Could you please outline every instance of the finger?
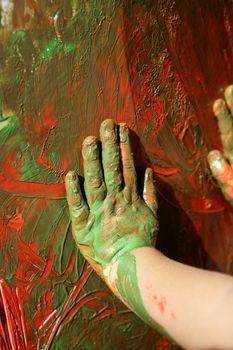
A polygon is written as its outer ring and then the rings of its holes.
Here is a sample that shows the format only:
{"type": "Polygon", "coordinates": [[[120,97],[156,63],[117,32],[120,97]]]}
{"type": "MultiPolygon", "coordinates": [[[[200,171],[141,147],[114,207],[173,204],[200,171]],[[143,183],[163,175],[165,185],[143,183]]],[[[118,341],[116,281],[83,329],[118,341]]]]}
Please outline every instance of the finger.
{"type": "Polygon", "coordinates": [[[147,168],[145,174],[144,185],[143,194],[143,198],[148,207],[151,209],[154,214],[158,213],[157,212],[157,207],[158,209],[156,190],[155,183],[153,177],[153,171],[151,168],[147,168]]]}
{"type": "Polygon", "coordinates": [[[224,154],[230,162],[232,165],[233,163],[233,131],[232,118],[224,100],[220,99],[219,99],[214,102],[213,109],[214,113],[218,120],[218,124],[222,143],[224,152],[224,154]]]}
{"type": "Polygon", "coordinates": [[[85,223],[87,219],[89,214],[89,210],[87,205],[83,198],[80,188],[78,177],[75,172],[71,171],[66,175],[65,181],[67,196],[67,200],[69,207],[69,209],[73,226],[76,227],[85,223]]]}
{"type": "Polygon", "coordinates": [[[123,123],[119,125],[120,145],[121,154],[121,158],[123,170],[123,175],[125,186],[126,187],[132,192],[137,192],[137,184],[136,171],[135,169],[133,155],[131,150],[129,134],[129,129],[127,125],[123,123]]]}
{"type": "Polygon", "coordinates": [[[100,136],[102,144],[102,154],[104,173],[105,182],[107,189],[109,193],[115,193],[120,191],[122,186],[122,176],[120,166],[120,161],[119,146],[117,138],[117,134],[116,125],[113,120],[107,119],[102,122],[100,129],[100,136]]]}
{"type": "Polygon", "coordinates": [[[225,90],[224,94],[227,105],[231,113],[231,116],[233,116],[233,85],[229,85],[231,86],[228,86],[225,90]]]}
{"type": "Polygon", "coordinates": [[[224,195],[228,201],[233,202],[233,170],[231,166],[229,164],[224,157],[222,153],[217,150],[212,150],[208,155],[208,161],[213,175],[217,181],[224,195]]]}
{"type": "Polygon", "coordinates": [[[88,203],[90,208],[96,209],[99,205],[101,205],[106,195],[106,190],[103,178],[102,170],[99,155],[98,142],[97,138],[93,136],[89,136],[84,140],[82,148],[82,153],[84,161],[84,176],[85,180],[84,185],[88,203]]]}

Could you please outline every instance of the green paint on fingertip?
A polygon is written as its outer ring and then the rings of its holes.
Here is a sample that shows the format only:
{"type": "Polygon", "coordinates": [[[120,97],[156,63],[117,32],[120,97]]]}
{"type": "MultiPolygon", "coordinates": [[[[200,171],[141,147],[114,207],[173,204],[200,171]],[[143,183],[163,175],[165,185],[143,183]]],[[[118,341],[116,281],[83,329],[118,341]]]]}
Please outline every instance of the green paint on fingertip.
{"type": "Polygon", "coordinates": [[[211,168],[214,168],[220,170],[222,167],[221,161],[219,159],[215,159],[211,161],[210,164],[211,168]]]}
{"type": "Polygon", "coordinates": [[[129,141],[129,129],[127,125],[125,124],[120,124],[120,128],[119,132],[120,138],[120,142],[125,143],[129,141]]]}
{"type": "Polygon", "coordinates": [[[107,119],[103,121],[100,128],[100,133],[101,139],[105,142],[109,140],[110,141],[116,141],[117,136],[116,135],[116,126],[113,120],[111,119],[107,119]]]}
{"type": "Polygon", "coordinates": [[[91,161],[97,160],[99,158],[99,154],[98,145],[96,139],[93,139],[93,141],[89,143],[84,143],[82,149],[82,153],[84,160],[91,161]]]}

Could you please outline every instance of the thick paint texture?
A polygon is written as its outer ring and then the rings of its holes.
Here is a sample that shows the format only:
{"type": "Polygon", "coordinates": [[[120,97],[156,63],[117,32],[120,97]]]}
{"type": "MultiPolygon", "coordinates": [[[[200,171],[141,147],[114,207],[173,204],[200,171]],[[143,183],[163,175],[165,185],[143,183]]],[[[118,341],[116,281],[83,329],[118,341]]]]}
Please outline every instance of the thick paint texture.
{"type": "Polygon", "coordinates": [[[64,174],[71,169],[79,169],[79,175],[83,175],[83,164],[79,156],[83,139],[89,135],[98,135],[98,127],[101,121],[110,117],[119,122],[125,122],[140,136],[131,138],[138,171],[150,165],[157,174],[160,230],[157,245],[164,253],[178,260],[199,266],[227,272],[233,272],[232,210],[223,197],[208,167],[207,154],[212,149],[222,150],[217,122],[213,116],[212,105],[215,99],[223,96],[223,90],[232,83],[233,69],[233,12],[231,2],[221,0],[207,1],[135,1],[28,0],[1,1],[0,3],[0,202],[1,275],[0,301],[2,313],[0,333],[1,349],[65,349],[105,349],[113,348],[138,349],[168,349],[175,348],[150,329],[118,302],[101,280],[95,274],[91,274],[72,238],[67,205],[65,199],[64,174]]]}
{"type": "MultiPolygon", "coordinates": [[[[84,140],[82,150],[84,161],[84,184],[87,203],[84,198],[77,174],[69,172],[66,177],[67,200],[69,205],[70,215],[72,223],[73,236],[80,250],[100,276],[104,278],[103,271],[108,265],[113,263],[123,256],[140,247],[151,246],[158,230],[158,223],[156,214],[150,208],[150,203],[154,207],[157,200],[155,193],[153,180],[152,176],[146,176],[144,183],[144,202],[139,194],[137,188],[136,173],[129,138],[129,131],[126,125],[119,125],[119,135],[117,126],[112,119],[103,120],[100,128],[101,152],[99,151],[96,137],[89,137],[84,140]]],[[[147,175],[152,170],[147,169],[147,175]]]]}

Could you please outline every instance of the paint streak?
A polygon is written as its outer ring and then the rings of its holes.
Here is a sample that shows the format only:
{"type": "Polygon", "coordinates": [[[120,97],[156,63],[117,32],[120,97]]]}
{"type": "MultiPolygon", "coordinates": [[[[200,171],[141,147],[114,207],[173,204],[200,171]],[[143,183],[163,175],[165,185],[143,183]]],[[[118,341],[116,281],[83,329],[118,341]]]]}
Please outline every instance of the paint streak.
{"type": "Polygon", "coordinates": [[[15,196],[30,197],[53,199],[65,198],[65,188],[64,184],[50,184],[52,185],[39,183],[29,182],[13,181],[4,177],[5,176],[0,176],[0,186],[2,190],[6,192],[13,193],[15,196]]]}
{"type": "Polygon", "coordinates": [[[158,308],[161,313],[164,313],[166,308],[166,303],[167,305],[166,300],[165,298],[160,298],[162,299],[157,302],[158,308]]]}
{"type": "MultiPolygon", "coordinates": [[[[4,322],[0,322],[0,348],[34,349],[42,348],[48,338],[48,330],[52,329],[72,290],[81,277],[84,262],[76,250],[71,234],[69,218],[64,199],[65,195],[63,177],[68,170],[77,168],[81,176],[83,174],[82,161],[78,159],[82,141],[87,135],[97,135],[98,126],[103,119],[111,117],[118,122],[125,122],[138,134],[139,139],[133,137],[133,150],[139,170],[149,165],[155,170],[158,190],[161,194],[159,210],[161,235],[158,241],[159,248],[178,260],[203,267],[232,273],[232,231],[233,219],[232,210],[222,196],[212,178],[206,159],[209,149],[221,149],[216,120],[212,116],[212,103],[231,82],[233,62],[233,11],[230,3],[216,0],[211,3],[199,0],[195,3],[169,0],[163,1],[132,2],[111,0],[107,2],[59,0],[49,1],[1,0],[0,50],[1,54],[0,105],[0,231],[1,235],[0,268],[2,295],[0,299],[4,322]],[[224,67],[220,74],[216,67],[224,67]]],[[[159,347],[174,349],[154,332],[150,330],[111,296],[101,295],[108,311],[94,311],[92,301],[89,308],[79,305],[72,316],[60,320],[61,328],[55,329],[54,348],[83,348],[96,349],[111,348],[113,343],[129,349],[159,347]],[[100,314],[100,321],[93,321],[100,314]]],[[[73,303],[83,296],[98,291],[110,292],[93,273],[73,303]]]]}

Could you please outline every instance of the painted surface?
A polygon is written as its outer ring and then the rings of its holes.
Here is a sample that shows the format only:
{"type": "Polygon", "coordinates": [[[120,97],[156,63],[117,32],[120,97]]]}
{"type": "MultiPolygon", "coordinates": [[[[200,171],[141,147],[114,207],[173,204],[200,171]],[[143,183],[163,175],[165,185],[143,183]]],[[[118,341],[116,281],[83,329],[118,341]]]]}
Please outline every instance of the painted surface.
{"type": "Polygon", "coordinates": [[[1,248],[0,255],[0,304],[1,310],[0,349],[119,349],[119,343],[122,349],[175,349],[169,342],[145,325],[119,302],[85,262],[76,248],[71,233],[69,217],[65,198],[64,175],[69,169],[78,168],[81,175],[83,171],[79,153],[83,139],[90,134],[97,136],[100,122],[108,117],[128,124],[137,134],[132,141],[139,174],[146,165],[151,165],[156,173],[158,190],[160,195],[159,208],[160,229],[158,239],[158,247],[169,256],[187,263],[226,272],[233,271],[232,210],[224,199],[211,176],[206,157],[209,150],[216,148],[221,149],[216,120],[213,116],[212,104],[215,99],[222,96],[224,88],[232,82],[233,52],[233,12],[231,2],[222,0],[188,2],[168,0],[154,1],[40,0],[0,0],[0,9],[0,217],[1,248]]]}

